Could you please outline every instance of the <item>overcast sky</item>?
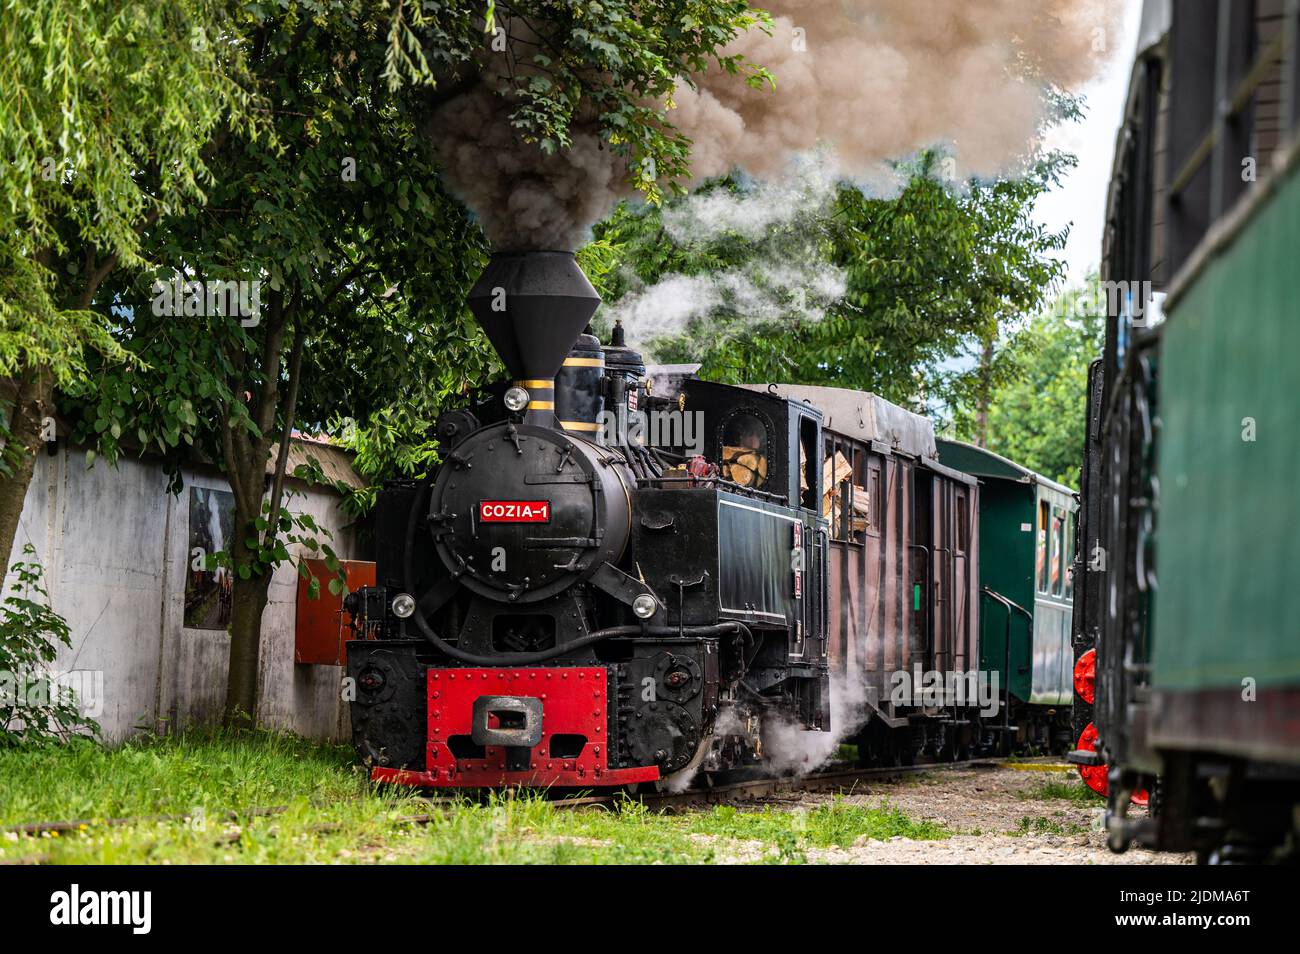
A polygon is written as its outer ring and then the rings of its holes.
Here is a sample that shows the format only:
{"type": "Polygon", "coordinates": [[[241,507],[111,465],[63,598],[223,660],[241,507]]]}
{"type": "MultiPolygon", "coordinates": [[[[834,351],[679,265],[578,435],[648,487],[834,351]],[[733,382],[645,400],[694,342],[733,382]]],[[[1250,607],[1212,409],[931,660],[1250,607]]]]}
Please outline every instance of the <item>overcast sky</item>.
{"type": "Polygon", "coordinates": [[[1099,264],[1106,191],[1111,169],[1115,139],[1122,113],[1136,42],[1141,2],[1130,0],[1126,5],[1122,30],[1112,58],[1097,80],[1080,92],[1087,98],[1085,121],[1054,130],[1048,139],[1049,146],[1068,150],[1079,157],[1079,166],[1065,179],[1062,187],[1042,197],[1037,204],[1036,213],[1040,221],[1055,230],[1072,223],[1070,238],[1064,254],[1068,267],[1068,282],[1078,283],[1099,264]]]}

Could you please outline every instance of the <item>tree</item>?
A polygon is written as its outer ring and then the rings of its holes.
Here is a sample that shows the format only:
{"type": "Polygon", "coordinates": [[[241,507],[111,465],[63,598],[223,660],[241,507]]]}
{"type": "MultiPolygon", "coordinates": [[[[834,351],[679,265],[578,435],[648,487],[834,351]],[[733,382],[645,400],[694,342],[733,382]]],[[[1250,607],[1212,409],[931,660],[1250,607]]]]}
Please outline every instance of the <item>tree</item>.
{"type": "MultiPolygon", "coordinates": [[[[92,441],[112,461],[125,449],[162,453],[174,475],[193,448],[220,465],[234,493],[236,531],[231,549],[219,557],[234,573],[227,722],[243,722],[256,714],[261,618],[272,573],[296,542],[320,547],[334,570],[337,558],[309,519],[284,508],[288,452],[295,429],[315,429],[342,412],[363,415],[401,386],[403,376],[422,370],[411,346],[432,328],[458,328],[464,294],[485,258],[481,240],[460,207],[437,188],[436,171],[403,98],[376,81],[384,43],[376,20],[303,19],[292,9],[248,23],[250,79],[270,108],[271,138],[234,135],[212,160],[208,203],[162,218],[142,238],[150,258],[163,266],[151,275],[125,276],[112,288],[119,304],[113,336],[136,361],[131,365],[101,363],[77,394],[82,403],[75,439],[92,441]],[[233,283],[257,309],[250,316],[211,296],[214,283],[233,283]]],[[[471,373],[476,368],[455,351],[441,356],[471,373]]]]}
{"type": "MultiPolygon", "coordinates": [[[[1005,367],[990,392],[987,415],[987,448],[1065,485],[1076,486],[1086,438],[1087,375],[1090,363],[1102,352],[1105,329],[1105,299],[1097,275],[1093,275],[1080,287],[1068,289],[1017,332],[1006,336],[998,359],[1005,367]]],[[[971,405],[962,405],[955,416],[955,431],[961,439],[973,439],[975,415],[971,405]]]]}
{"type": "MultiPolygon", "coordinates": [[[[91,378],[75,390],[80,403],[76,440],[92,440],[110,461],[125,450],[161,452],[175,474],[191,446],[221,465],[236,495],[236,545],[227,557],[236,575],[226,719],[244,720],[255,715],[260,621],[271,574],[295,539],[314,542],[313,528],[283,508],[287,445],[294,429],[351,428],[349,439],[370,473],[421,468],[432,451],[421,430],[444,400],[486,377],[496,361],[463,307],[464,295],[487,255],[483,239],[463,210],[440,189],[428,146],[432,110],[476,78],[497,14],[515,16],[506,3],[392,5],[362,0],[247,6],[234,29],[269,137],[236,128],[211,156],[207,206],[173,210],[146,223],[140,245],[161,269],[148,275],[117,274],[104,298],[114,303],[113,339],[135,362],[129,367],[95,359],[91,378]],[[259,282],[261,309],[254,319],[204,307],[192,282],[259,282]],[[176,276],[182,283],[183,315],[159,313],[172,296],[151,284],[176,276]],[[280,448],[268,482],[267,464],[277,443],[280,448]]],[[[526,81],[506,106],[521,137],[551,150],[565,148],[577,108],[598,105],[606,141],[672,171],[687,147],[646,103],[754,19],[742,2],[720,4],[542,4],[527,15],[550,24],[553,85],[526,81]],[[696,29],[683,28],[682,14],[695,15],[696,29]]],[[[739,72],[739,58],[722,58],[723,65],[739,72]]]]}
{"type": "Polygon", "coordinates": [[[187,0],[125,5],[109,0],[36,0],[0,8],[0,144],[6,159],[0,185],[0,375],[6,383],[3,408],[5,449],[0,474],[0,553],[9,559],[40,442],[50,436],[55,388],[69,386],[85,372],[87,350],[115,359],[123,356],[103,329],[102,313],[92,310],[103,284],[116,269],[141,265],[141,231],[184,203],[200,199],[207,174],[205,149],[220,126],[233,123],[251,128],[248,97],[242,86],[242,49],[230,38],[230,5],[187,0]]]}
{"type": "MultiPolygon", "coordinates": [[[[614,247],[620,259],[607,301],[617,315],[619,298],[671,275],[710,275],[748,268],[752,284],[774,283],[777,302],[789,302],[791,313],[808,305],[806,291],[777,272],[791,262],[807,273],[812,266],[831,265],[843,274],[843,290],[814,305],[814,316],[797,321],[748,314],[745,299],[722,294],[681,332],[651,341],[659,360],[702,362],[701,375],[725,382],[784,381],[868,390],[904,404],[957,400],[974,385],[970,371],[953,370],[952,361],[995,334],[1004,317],[1038,308],[1061,273],[1061,264],[1048,254],[1064,246],[1065,233],[1051,233],[1031,219],[1033,200],[1056,182],[1073,157],[1055,153],[1040,158],[1025,176],[968,184],[963,192],[948,188],[936,175],[941,157],[930,153],[899,167],[910,178],[895,198],[873,198],[850,183],[839,184],[825,208],[814,206],[773,223],[760,238],[734,232],[678,242],[664,229],[663,217],[674,209],[624,205],[597,230],[597,239],[614,247]]],[[[742,194],[753,186],[733,178],[709,184],[704,191],[721,189],[742,194]]]]}

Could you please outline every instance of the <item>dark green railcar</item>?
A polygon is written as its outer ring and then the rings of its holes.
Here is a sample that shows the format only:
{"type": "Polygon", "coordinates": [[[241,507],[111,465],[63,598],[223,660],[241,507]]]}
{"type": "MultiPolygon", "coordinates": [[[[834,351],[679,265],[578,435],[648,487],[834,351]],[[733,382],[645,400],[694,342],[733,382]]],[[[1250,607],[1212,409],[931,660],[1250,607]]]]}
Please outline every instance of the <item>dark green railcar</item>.
{"type": "Polygon", "coordinates": [[[1084,540],[1091,557],[1076,582],[1081,597],[1075,648],[1096,658],[1096,703],[1084,711],[1096,749],[1082,743],[1070,758],[1099,777],[1107,791],[1110,846],[1121,851],[1134,840],[1160,850],[1194,851],[1208,861],[1293,860],[1300,855],[1300,648],[1292,596],[1300,442],[1296,353],[1300,350],[1297,255],[1300,244],[1300,5],[1262,0],[1257,3],[1146,4],[1110,191],[1102,276],[1110,296],[1105,354],[1092,368],[1084,475],[1084,540]],[[1130,811],[1130,795],[1150,791],[1150,812],[1130,811]]]}
{"type": "Polygon", "coordinates": [[[1062,750],[1070,741],[1068,710],[1072,701],[1073,650],[1071,645],[1072,587],[1077,502],[1073,490],[985,449],[956,441],[937,441],[941,463],[980,479],[979,556],[981,586],[980,669],[998,675],[1000,687],[1009,687],[1012,705],[1004,717],[1021,727],[1017,741],[1062,750]],[[1030,718],[1024,706],[1045,707],[1030,718]]]}

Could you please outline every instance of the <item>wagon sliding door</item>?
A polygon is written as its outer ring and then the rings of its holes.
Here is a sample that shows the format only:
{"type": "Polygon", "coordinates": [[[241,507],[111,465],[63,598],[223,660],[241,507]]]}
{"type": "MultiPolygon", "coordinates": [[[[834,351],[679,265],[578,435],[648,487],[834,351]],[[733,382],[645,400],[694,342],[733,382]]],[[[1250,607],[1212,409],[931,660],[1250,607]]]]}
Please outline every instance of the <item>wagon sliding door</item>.
{"type": "Polygon", "coordinates": [[[919,467],[915,470],[916,550],[928,572],[928,586],[922,591],[925,595],[914,632],[925,641],[916,661],[922,661],[926,668],[945,672],[966,670],[976,664],[974,622],[976,602],[973,595],[977,587],[977,569],[975,561],[975,487],[953,480],[919,467]]]}

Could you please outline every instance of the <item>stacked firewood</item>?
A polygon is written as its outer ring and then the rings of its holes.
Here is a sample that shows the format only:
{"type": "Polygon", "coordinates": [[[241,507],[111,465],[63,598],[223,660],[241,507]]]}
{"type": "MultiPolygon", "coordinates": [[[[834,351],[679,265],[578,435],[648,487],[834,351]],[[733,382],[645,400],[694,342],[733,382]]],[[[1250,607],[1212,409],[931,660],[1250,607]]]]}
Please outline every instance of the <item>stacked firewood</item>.
{"type": "MultiPolygon", "coordinates": [[[[843,485],[853,479],[852,467],[843,453],[837,450],[833,456],[825,459],[823,468],[822,495],[822,513],[830,520],[834,537],[844,539],[844,501],[843,485]]],[[[855,533],[864,531],[868,528],[869,498],[865,488],[852,483],[850,527],[855,533]]]]}

